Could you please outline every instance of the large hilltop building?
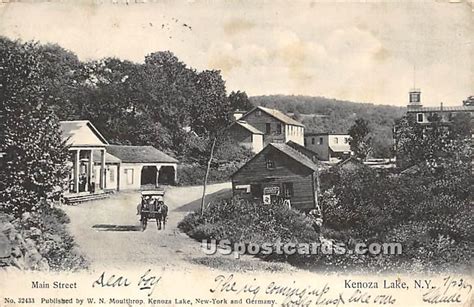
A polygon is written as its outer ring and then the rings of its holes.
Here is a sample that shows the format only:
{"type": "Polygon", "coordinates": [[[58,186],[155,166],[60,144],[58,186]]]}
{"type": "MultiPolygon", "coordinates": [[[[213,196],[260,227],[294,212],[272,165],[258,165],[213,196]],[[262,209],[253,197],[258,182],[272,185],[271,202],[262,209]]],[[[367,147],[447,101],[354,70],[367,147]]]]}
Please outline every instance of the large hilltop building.
{"type": "MultiPolygon", "coordinates": [[[[412,89],[409,93],[409,103],[407,106],[407,115],[413,117],[416,121],[418,123],[428,128],[434,120],[439,121],[444,124],[449,125],[457,115],[464,114],[470,116],[471,142],[474,138],[474,96],[470,96],[465,100],[464,100],[462,105],[456,106],[445,106],[441,102],[439,106],[433,106],[427,107],[422,105],[421,98],[421,91],[418,89],[412,89]]],[[[403,157],[397,157],[397,164],[402,166],[403,157]]],[[[474,155],[472,164],[474,169],[474,155]]]]}
{"type": "Polygon", "coordinates": [[[421,91],[418,89],[412,89],[409,93],[409,103],[407,106],[407,114],[411,115],[415,117],[417,122],[421,124],[429,124],[435,115],[436,115],[440,118],[442,122],[450,122],[456,114],[465,113],[470,114],[472,118],[474,115],[474,96],[467,97],[467,100],[463,101],[463,105],[457,106],[444,106],[441,102],[439,106],[431,107],[426,107],[422,105],[421,100],[421,91]]]}

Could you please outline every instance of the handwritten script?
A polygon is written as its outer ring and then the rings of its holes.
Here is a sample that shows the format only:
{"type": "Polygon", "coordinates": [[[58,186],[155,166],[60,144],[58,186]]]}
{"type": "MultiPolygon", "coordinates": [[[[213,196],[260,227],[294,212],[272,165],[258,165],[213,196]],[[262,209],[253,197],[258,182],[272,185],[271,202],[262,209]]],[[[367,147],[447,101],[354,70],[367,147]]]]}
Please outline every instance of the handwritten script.
{"type": "Polygon", "coordinates": [[[442,279],[442,283],[435,284],[432,280],[414,280],[399,281],[400,284],[405,283],[403,290],[394,291],[387,280],[382,280],[381,286],[369,289],[359,288],[342,288],[323,282],[301,286],[297,285],[296,281],[288,282],[278,282],[274,281],[259,283],[255,278],[250,281],[245,278],[238,278],[233,274],[220,274],[215,277],[213,286],[208,290],[214,294],[234,294],[239,297],[243,295],[248,297],[247,303],[279,302],[282,306],[314,306],[365,305],[394,305],[402,303],[397,300],[397,294],[404,295],[401,291],[405,291],[411,288],[419,294],[418,301],[428,304],[461,304],[469,300],[472,289],[472,285],[467,281],[460,278],[456,279],[449,276],[442,279]]]}
{"type": "Polygon", "coordinates": [[[130,287],[128,286],[136,285],[140,291],[144,291],[143,290],[147,291],[147,295],[151,296],[161,279],[161,276],[156,276],[151,273],[151,269],[148,269],[145,273],[140,276],[136,282],[132,282],[132,279],[124,276],[112,274],[108,274],[104,272],[100,275],[98,279],[93,282],[92,287],[111,288],[130,287]]]}

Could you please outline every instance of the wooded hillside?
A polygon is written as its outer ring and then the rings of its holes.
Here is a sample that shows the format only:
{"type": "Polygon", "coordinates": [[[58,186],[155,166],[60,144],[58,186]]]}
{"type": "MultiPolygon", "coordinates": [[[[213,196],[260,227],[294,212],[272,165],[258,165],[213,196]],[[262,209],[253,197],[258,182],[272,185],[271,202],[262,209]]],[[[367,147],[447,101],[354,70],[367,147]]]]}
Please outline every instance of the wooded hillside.
{"type": "MultiPolygon", "coordinates": [[[[212,70],[198,71],[182,62],[170,51],[159,51],[146,55],[141,64],[115,58],[108,58],[92,61],[82,61],[72,52],[57,45],[33,43],[29,43],[32,55],[37,63],[42,77],[41,84],[45,91],[45,103],[54,110],[57,117],[61,120],[89,119],[112,144],[151,145],[176,157],[181,161],[202,162],[208,154],[210,140],[232,122],[234,109],[249,110],[254,105],[260,105],[294,113],[294,117],[305,124],[307,131],[324,132],[346,132],[353,124],[356,118],[364,118],[370,123],[374,141],[374,156],[389,156],[392,143],[391,133],[394,120],[401,117],[404,112],[403,108],[356,103],[320,97],[292,96],[263,96],[248,98],[245,92],[240,91],[228,93],[220,71],[212,70]]],[[[0,37],[0,47],[9,45],[19,54],[24,43],[0,37]]],[[[219,142],[220,146],[230,147],[223,142],[219,142]]]]}
{"type": "Polygon", "coordinates": [[[406,109],[402,107],[389,106],[385,105],[377,105],[369,103],[359,103],[322,97],[298,96],[276,95],[258,96],[250,97],[250,101],[254,104],[278,109],[286,113],[293,113],[293,117],[305,124],[305,132],[320,132],[347,133],[349,129],[355,122],[356,118],[362,118],[368,121],[370,126],[371,132],[374,142],[374,156],[379,157],[391,157],[390,150],[393,144],[392,132],[395,121],[404,115],[406,109]]]}

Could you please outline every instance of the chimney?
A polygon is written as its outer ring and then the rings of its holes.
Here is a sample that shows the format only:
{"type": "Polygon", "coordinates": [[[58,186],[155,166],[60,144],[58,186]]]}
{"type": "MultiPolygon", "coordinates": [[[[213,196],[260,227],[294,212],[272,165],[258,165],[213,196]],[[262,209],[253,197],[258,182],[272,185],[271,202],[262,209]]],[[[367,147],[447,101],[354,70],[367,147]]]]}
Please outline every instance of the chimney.
{"type": "Polygon", "coordinates": [[[443,102],[440,102],[440,111],[443,111],[443,102]]]}

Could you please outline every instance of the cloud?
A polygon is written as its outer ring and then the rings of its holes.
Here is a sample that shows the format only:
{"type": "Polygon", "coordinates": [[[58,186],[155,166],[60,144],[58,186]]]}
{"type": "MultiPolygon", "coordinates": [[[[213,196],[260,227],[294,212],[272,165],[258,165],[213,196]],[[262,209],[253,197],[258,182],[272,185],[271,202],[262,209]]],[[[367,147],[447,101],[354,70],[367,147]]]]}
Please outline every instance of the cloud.
{"type": "Polygon", "coordinates": [[[199,70],[220,69],[229,90],[244,90],[250,95],[278,93],[316,95],[359,101],[405,105],[407,93],[413,82],[413,64],[417,65],[417,86],[421,87],[426,102],[437,104],[442,100],[448,105],[455,105],[472,93],[473,76],[472,10],[467,6],[428,2],[399,5],[384,3],[357,5],[346,3],[315,3],[281,1],[257,4],[245,1],[214,3],[197,1],[193,3],[175,2],[163,2],[124,6],[116,5],[97,5],[87,6],[62,3],[8,4],[8,10],[1,7],[0,35],[27,40],[34,39],[43,42],[54,42],[77,53],[81,59],[94,59],[110,56],[141,62],[146,54],[162,50],[170,50],[189,66],[199,70]],[[192,26],[192,31],[182,26],[183,22],[192,26]]]}
{"type": "Polygon", "coordinates": [[[224,33],[227,35],[234,35],[242,33],[248,31],[254,27],[255,27],[255,23],[251,21],[243,19],[237,18],[233,18],[225,23],[223,27],[224,27],[224,33]]]}

